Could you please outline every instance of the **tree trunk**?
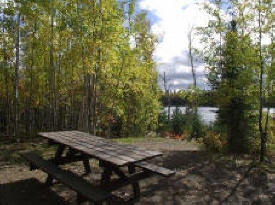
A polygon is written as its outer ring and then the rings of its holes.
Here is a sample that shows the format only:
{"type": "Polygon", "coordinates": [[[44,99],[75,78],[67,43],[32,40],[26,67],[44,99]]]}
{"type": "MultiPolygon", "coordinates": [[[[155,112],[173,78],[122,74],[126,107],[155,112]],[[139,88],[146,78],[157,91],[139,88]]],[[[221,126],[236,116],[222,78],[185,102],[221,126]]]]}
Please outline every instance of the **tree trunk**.
{"type": "Polygon", "coordinates": [[[54,46],[53,42],[54,38],[54,10],[53,1],[55,0],[51,0],[51,24],[50,43],[50,54],[49,52],[50,58],[50,82],[49,80],[50,86],[50,104],[51,112],[50,119],[51,129],[54,130],[56,129],[56,100],[55,81],[55,76],[54,57],[54,46]]]}
{"type": "Polygon", "coordinates": [[[192,32],[193,28],[190,29],[192,30],[190,30],[188,35],[189,45],[189,54],[191,69],[192,70],[193,84],[193,85],[195,89],[197,85],[196,74],[194,67],[193,59],[192,46],[192,32]]]}
{"type": "Polygon", "coordinates": [[[18,137],[19,129],[18,125],[19,123],[19,111],[18,107],[19,89],[19,65],[20,61],[19,57],[20,45],[20,13],[18,13],[17,16],[16,35],[15,47],[16,51],[15,70],[14,90],[14,136],[17,137],[18,137]]]}
{"type": "MultiPolygon", "coordinates": [[[[259,118],[258,125],[259,123],[260,141],[261,141],[260,148],[260,162],[263,162],[264,160],[265,155],[266,151],[266,135],[263,131],[262,121],[263,107],[263,76],[264,68],[262,52],[262,27],[261,20],[262,22],[261,16],[261,12],[260,7],[258,11],[258,15],[259,37],[259,52],[260,68],[260,72],[259,91],[259,103],[260,101],[259,110],[259,118]]],[[[259,6],[261,6],[261,0],[259,0],[259,6]]]]}
{"type": "MultiPolygon", "coordinates": [[[[193,80],[193,86],[195,90],[197,88],[197,84],[196,73],[194,66],[193,57],[192,49],[193,51],[192,44],[192,34],[193,28],[190,29],[192,30],[190,30],[188,35],[189,45],[189,55],[191,68],[193,80]]],[[[195,104],[190,106],[193,108],[195,114],[199,113],[198,112],[198,100],[196,97],[195,102],[195,104]]]]}
{"type": "MultiPolygon", "coordinates": [[[[6,108],[5,112],[6,122],[4,125],[6,129],[6,135],[9,136],[10,134],[10,100],[9,83],[9,76],[7,62],[8,58],[6,48],[6,41],[4,36],[3,40],[3,64],[4,70],[5,88],[5,103],[7,107],[6,108]]],[[[5,21],[5,17],[3,14],[3,25],[2,29],[3,35],[5,35],[5,25],[4,27],[5,21]]]]}

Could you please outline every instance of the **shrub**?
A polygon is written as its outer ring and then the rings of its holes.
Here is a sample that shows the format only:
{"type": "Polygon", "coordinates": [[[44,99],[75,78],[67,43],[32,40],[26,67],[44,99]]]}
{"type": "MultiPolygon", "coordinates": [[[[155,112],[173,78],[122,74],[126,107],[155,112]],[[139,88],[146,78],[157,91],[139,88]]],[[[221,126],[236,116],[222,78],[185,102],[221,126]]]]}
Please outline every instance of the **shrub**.
{"type": "Polygon", "coordinates": [[[198,139],[203,137],[206,133],[206,127],[202,121],[199,115],[191,110],[187,110],[187,111],[188,112],[184,113],[179,109],[181,108],[176,107],[172,114],[170,121],[168,119],[167,113],[165,112],[160,113],[159,116],[158,125],[158,129],[157,129],[159,133],[163,133],[167,132],[171,134],[171,131],[174,135],[178,136],[182,136],[185,140],[185,138],[189,139],[198,139]]]}
{"type": "Polygon", "coordinates": [[[158,117],[158,125],[157,132],[159,133],[168,132],[166,131],[171,131],[171,127],[168,119],[167,113],[164,111],[160,113],[158,117]]]}
{"type": "Polygon", "coordinates": [[[176,135],[180,135],[182,134],[184,130],[184,126],[186,123],[186,117],[178,107],[177,106],[172,115],[171,122],[171,126],[173,131],[176,135]]]}
{"type": "Polygon", "coordinates": [[[201,119],[201,118],[198,113],[192,113],[191,118],[191,128],[190,137],[193,139],[199,140],[197,139],[202,138],[206,135],[206,124],[205,126],[201,119]]]}
{"type": "Polygon", "coordinates": [[[203,142],[207,149],[213,151],[218,152],[222,152],[226,150],[227,142],[226,137],[221,135],[221,134],[216,132],[210,131],[203,137],[203,142]]]}

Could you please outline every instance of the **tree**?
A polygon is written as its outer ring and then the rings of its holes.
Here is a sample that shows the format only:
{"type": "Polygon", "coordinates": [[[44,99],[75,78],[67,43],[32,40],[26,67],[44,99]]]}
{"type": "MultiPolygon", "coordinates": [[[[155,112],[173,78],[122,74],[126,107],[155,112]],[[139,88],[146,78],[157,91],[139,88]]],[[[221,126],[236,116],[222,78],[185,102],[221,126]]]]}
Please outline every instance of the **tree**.
{"type": "Polygon", "coordinates": [[[135,1],[97,0],[84,0],[18,1],[8,0],[1,3],[0,40],[0,67],[0,111],[1,131],[5,129],[5,134],[9,135],[12,131],[16,130],[26,136],[33,136],[40,130],[47,130],[78,129],[102,136],[139,134],[151,129],[155,129],[159,110],[157,76],[155,66],[152,55],[156,40],[150,31],[150,24],[146,17],[146,13],[135,11],[135,1]],[[130,41],[132,37],[136,43],[134,48],[130,41]],[[21,17],[18,24],[18,16],[19,12],[21,17]],[[20,28],[20,37],[18,33],[20,28]],[[125,21],[129,21],[128,25],[125,21]]]}
{"type": "Polygon", "coordinates": [[[170,121],[171,111],[170,112],[171,108],[171,95],[170,97],[171,93],[170,95],[171,91],[171,85],[172,84],[168,83],[170,79],[166,77],[168,76],[166,74],[164,71],[163,75],[159,75],[163,82],[164,91],[164,95],[167,96],[168,104],[168,108],[167,117],[168,121],[170,121]]]}
{"type": "Polygon", "coordinates": [[[191,68],[193,80],[193,87],[196,88],[197,86],[196,72],[194,66],[193,48],[192,41],[193,41],[193,37],[192,33],[193,31],[193,27],[192,27],[189,32],[188,35],[188,39],[189,45],[188,43],[189,56],[191,68]]]}
{"type": "Polygon", "coordinates": [[[208,28],[201,28],[201,31],[206,31],[206,33],[200,33],[206,50],[203,54],[205,62],[209,71],[208,78],[210,84],[215,93],[216,102],[220,110],[218,122],[220,126],[220,131],[228,140],[228,147],[230,151],[237,152],[242,151],[246,152],[253,148],[256,136],[254,131],[256,115],[255,110],[258,104],[257,98],[254,97],[257,95],[256,82],[257,84],[257,63],[255,46],[251,40],[248,23],[245,22],[252,18],[248,17],[241,6],[241,1],[232,1],[231,7],[231,11],[234,10],[234,19],[231,23],[231,30],[226,32],[226,26],[229,22],[225,19],[226,14],[221,14],[225,11],[220,9],[222,4],[220,0],[213,5],[206,7],[208,12],[214,17],[209,23],[208,28]]]}
{"type": "MultiPolygon", "coordinates": [[[[19,107],[18,109],[19,103],[19,74],[20,58],[19,54],[20,50],[20,26],[21,22],[20,17],[20,13],[19,8],[16,15],[17,20],[16,21],[16,30],[15,49],[15,54],[16,52],[15,61],[15,65],[14,88],[14,136],[17,137],[18,137],[19,127],[18,129],[19,119],[19,107]]],[[[17,8],[18,7],[21,5],[17,4],[17,8]]]]}
{"type": "MultiPolygon", "coordinates": [[[[258,15],[257,18],[258,24],[258,28],[255,29],[258,34],[258,63],[260,72],[259,75],[259,114],[258,123],[260,138],[260,161],[263,162],[266,155],[267,132],[268,120],[268,115],[267,120],[263,126],[263,103],[264,97],[270,92],[268,92],[270,84],[268,83],[264,83],[264,75],[267,74],[271,75],[271,73],[268,73],[266,67],[270,64],[272,65],[268,59],[272,58],[272,54],[268,53],[268,46],[263,46],[263,39],[266,34],[272,33],[272,25],[267,24],[272,17],[272,1],[268,0],[258,0],[258,3],[254,2],[255,7],[258,15]],[[270,55],[271,54],[271,58],[270,55]]],[[[270,38],[272,38],[273,33],[270,38]]]]}
{"type": "Polygon", "coordinates": [[[252,110],[253,106],[250,99],[252,97],[249,93],[252,88],[253,90],[253,80],[255,77],[253,73],[254,65],[250,63],[254,56],[254,50],[249,36],[242,36],[238,34],[236,22],[232,20],[232,31],[229,31],[226,35],[224,49],[224,63],[221,77],[221,81],[218,88],[219,102],[219,118],[221,119],[221,123],[226,130],[229,144],[229,149],[234,152],[250,151],[253,140],[253,126],[255,117],[252,110]]]}

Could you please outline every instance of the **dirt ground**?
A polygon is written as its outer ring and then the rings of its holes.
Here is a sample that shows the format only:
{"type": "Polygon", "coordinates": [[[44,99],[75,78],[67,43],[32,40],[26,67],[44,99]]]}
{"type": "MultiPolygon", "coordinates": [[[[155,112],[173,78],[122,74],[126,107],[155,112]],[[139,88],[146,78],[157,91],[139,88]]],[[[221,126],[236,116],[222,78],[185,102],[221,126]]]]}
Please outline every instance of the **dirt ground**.
{"type": "MultiPolygon", "coordinates": [[[[170,205],[193,204],[258,204],[271,205],[275,204],[275,173],[274,164],[270,164],[260,168],[253,163],[252,160],[245,156],[240,157],[224,156],[210,153],[200,150],[196,145],[176,140],[169,139],[156,142],[142,142],[134,143],[138,146],[145,147],[149,149],[160,150],[165,154],[152,162],[176,171],[176,175],[169,178],[155,177],[145,180],[140,183],[141,187],[141,199],[135,205],[170,205]]],[[[34,171],[29,171],[29,169],[18,156],[18,152],[28,149],[39,150],[38,152],[47,157],[51,156],[54,150],[42,144],[34,143],[27,143],[10,146],[6,145],[0,145],[0,178],[0,205],[63,205],[76,204],[76,194],[66,187],[58,183],[51,187],[48,187],[43,183],[48,175],[38,170],[34,171]]],[[[96,161],[91,160],[92,174],[84,177],[94,183],[99,183],[101,171],[96,161]]],[[[81,163],[73,163],[62,167],[80,174],[84,173],[83,167],[81,163]]],[[[115,193],[121,197],[127,198],[131,193],[131,187],[126,187],[115,193]]]]}

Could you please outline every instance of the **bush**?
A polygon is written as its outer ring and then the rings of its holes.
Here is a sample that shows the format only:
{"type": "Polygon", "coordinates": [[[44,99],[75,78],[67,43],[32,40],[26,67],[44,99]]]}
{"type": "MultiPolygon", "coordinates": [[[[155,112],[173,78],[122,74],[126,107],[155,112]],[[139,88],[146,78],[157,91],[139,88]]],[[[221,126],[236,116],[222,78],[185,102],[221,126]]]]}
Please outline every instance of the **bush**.
{"type": "Polygon", "coordinates": [[[176,135],[180,135],[182,134],[184,130],[184,126],[186,123],[186,117],[178,107],[177,106],[172,115],[171,122],[171,126],[173,131],[176,135]]]}
{"type": "Polygon", "coordinates": [[[158,133],[162,133],[167,131],[171,131],[171,127],[168,119],[167,113],[164,111],[160,113],[158,117],[158,126],[157,131],[158,133]]]}
{"type": "Polygon", "coordinates": [[[226,150],[227,143],[226,138],[219,133],[213,131],[209,131],[203,138],[203,140],[202,140],[207,149],[213,151],[218,152],[222,152],[226,150]]]}
{"type": "Polygon", "coordinates": [[[205,126],[201,119],[198,113],[192,113],[191,118],[191,126],[190,137],[193,139],[199,140],[197,139],[202,138],[206,135],[206,124],[205,126]]]}
{"type": "Polygon", "coordinates": [[[181,136],[187,136],[188,139],[198,139],[203,137],[206,133],[206,127],[203,123],[199,115],[191,110],[187,110],[187,111],[188,112],[184,113],[179,109],[181,108],[176,107],[172,114],[170,121],[168,119],[167,113],[163,112],[159,114],[158,127],[158,132],[161,133],[169,132],[171,134],[172,131],[173,135],[181,136]]]}

